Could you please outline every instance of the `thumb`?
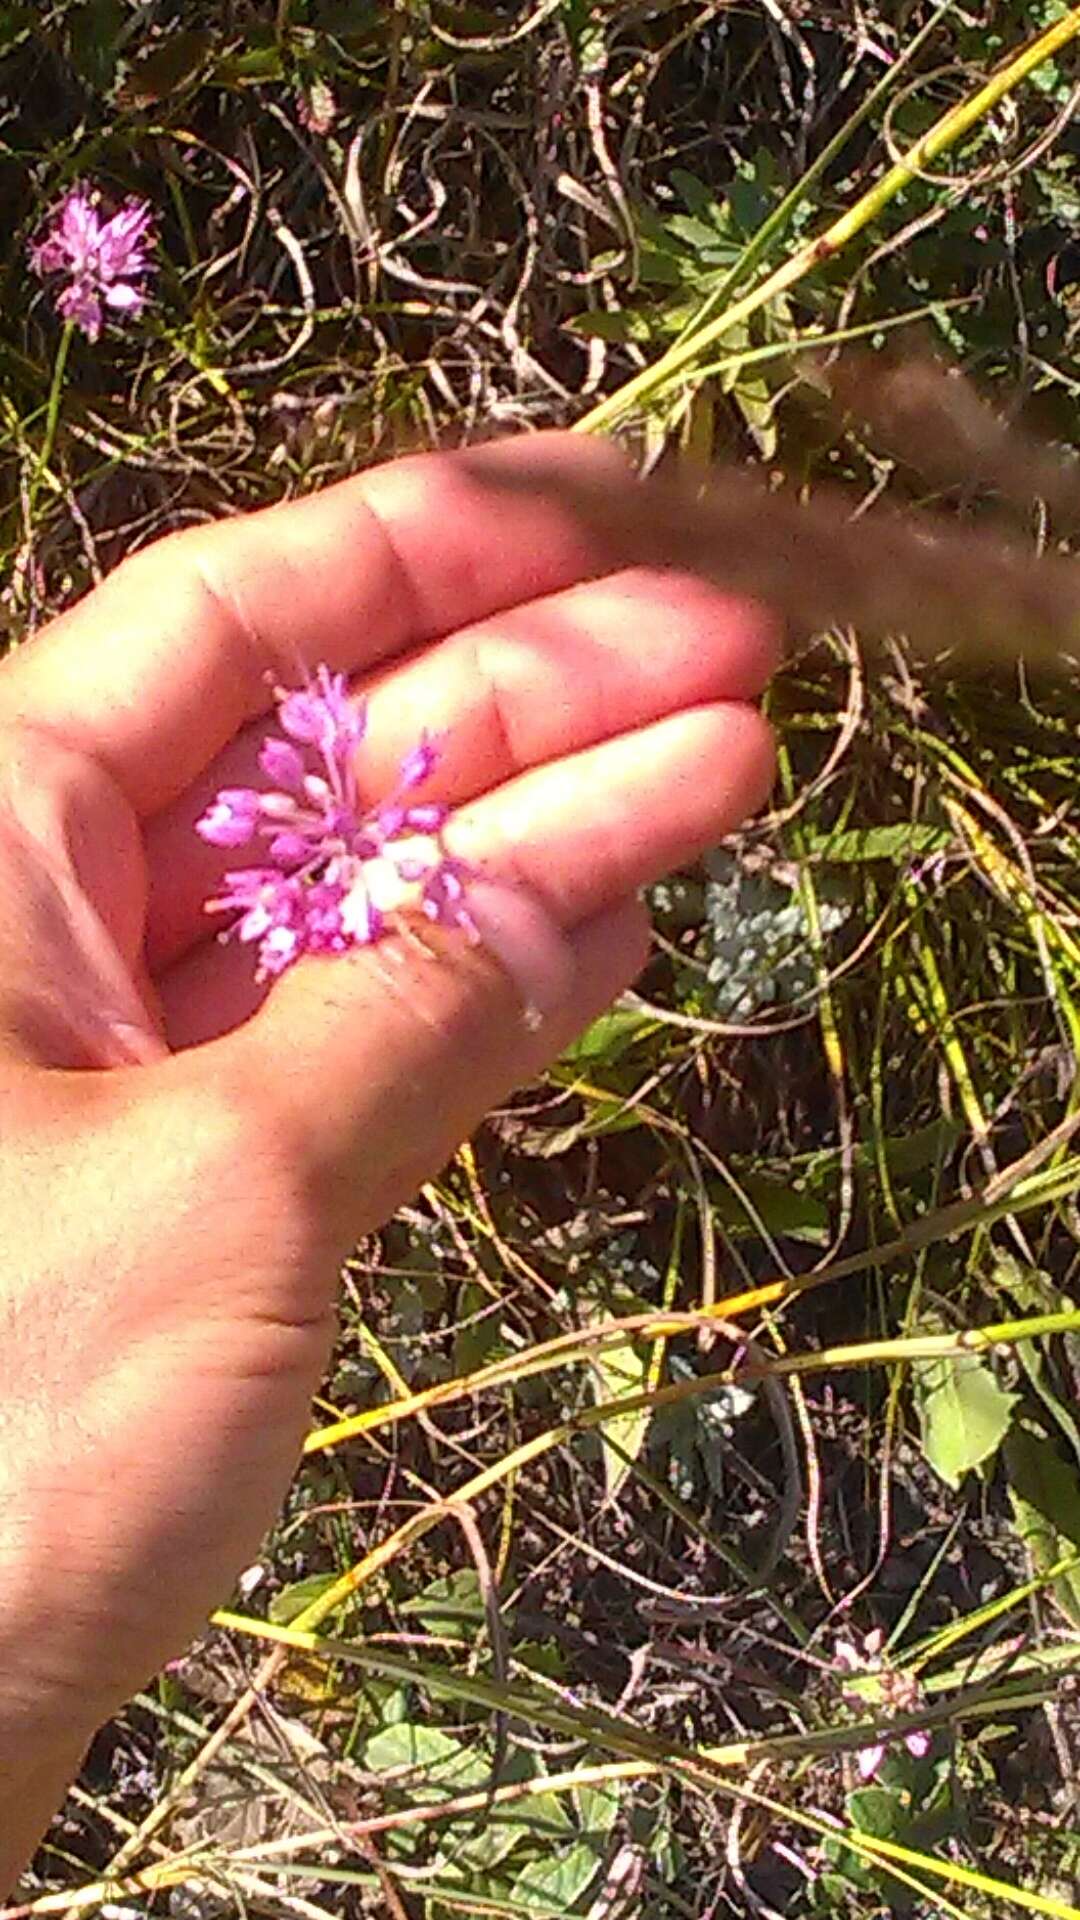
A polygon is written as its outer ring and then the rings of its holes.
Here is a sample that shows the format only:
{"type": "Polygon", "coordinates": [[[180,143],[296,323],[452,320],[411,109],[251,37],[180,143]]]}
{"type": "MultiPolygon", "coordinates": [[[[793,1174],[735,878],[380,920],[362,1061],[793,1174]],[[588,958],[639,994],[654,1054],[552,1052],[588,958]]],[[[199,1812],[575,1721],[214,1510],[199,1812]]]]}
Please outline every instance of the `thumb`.
{"type": "Polygon", "coordinates": [[[102,767],[48,734],[23,725],[0,733],[0,1046],[5,1052],[48,1066],[111,1067],[162,1060],[169,1051],[157,1025],[141,955],[145,884],[139,827],[126,799],[102,767]]]}
{"type": "Polygon", "coordinates": [[[281,979],[253,1019],[212,1045],[221,1063],[244,1084],[272,1087],[275,1116],[288,1129],[297,1164],[307,1172],[344,1245],[381,1223],[443,1165],[489,1109],[538,1072],[637,975],[648,953],[650,922],[633,896],[565,933],[529,895],[500,887],[470,896],[486,926],[484,945],[433,928],[421,938],[404,932],[351,955],[303,961],[281,979]]]}

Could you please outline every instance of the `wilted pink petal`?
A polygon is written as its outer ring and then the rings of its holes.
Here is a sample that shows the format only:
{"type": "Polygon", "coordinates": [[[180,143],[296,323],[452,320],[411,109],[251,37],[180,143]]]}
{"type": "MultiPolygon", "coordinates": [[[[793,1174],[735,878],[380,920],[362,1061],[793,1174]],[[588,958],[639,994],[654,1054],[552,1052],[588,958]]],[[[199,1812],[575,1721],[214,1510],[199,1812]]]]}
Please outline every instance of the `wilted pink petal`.
{"type": "Polygon", "coordinates": [[[861,1779],[865,1782],[873,1778],[879,1769],[885,1757],[885,1744],[880,1742],[872,1746],[861,1750],[856,1755],[857,1770],[861,1779]]]}
{"type": "Polygon", "coordinates": [[[337,108],[333,93],[324,80],[316,79],[306,90],[302,89],[297,96],[297,117],[304,128],[318,135],[326,134],[334,124],[337,108]]]}
{"type": "Polygon", "coordinates": [[[931,1739],[930,1732],[922,1728],[910,1732],[904,1736],[904,1743],[912,1757],[919,1759],[925,1758],[930,1749],[931,1739]]]}

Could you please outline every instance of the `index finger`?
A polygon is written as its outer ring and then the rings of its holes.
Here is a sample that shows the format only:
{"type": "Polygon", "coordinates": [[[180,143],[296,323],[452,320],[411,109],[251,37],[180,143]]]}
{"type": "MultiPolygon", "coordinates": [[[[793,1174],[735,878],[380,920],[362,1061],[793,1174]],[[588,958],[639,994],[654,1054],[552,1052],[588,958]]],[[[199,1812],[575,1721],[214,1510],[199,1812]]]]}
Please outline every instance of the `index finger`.
{"type": "Polygon", "coordinates": [[[409,455],[301,500],[169,537],[125,562],[94,593],[0,665],[0,720],[26,720],[102,762],[140,814],[155,813],[177,797],[243,724],[271,706],[274,683],[294,685],[319,661],[352,674],[472,621],[609,570],[610,542],[589,533],[559,490],[572,477],[627,489],[631,471],[614,447],[553,432],[452,453],[409,455]]]}

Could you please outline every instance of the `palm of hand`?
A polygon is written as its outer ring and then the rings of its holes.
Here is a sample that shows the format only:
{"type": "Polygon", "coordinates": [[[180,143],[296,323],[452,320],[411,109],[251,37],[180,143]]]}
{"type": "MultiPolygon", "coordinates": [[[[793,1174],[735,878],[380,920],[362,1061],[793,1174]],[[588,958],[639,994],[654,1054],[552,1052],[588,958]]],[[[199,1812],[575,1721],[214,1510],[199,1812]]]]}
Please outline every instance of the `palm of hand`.
{"type": "Polygon", "coordinates": [[[558,466],[616,456],[558,438],[400,463],[288,509],[176,539],[132,562],[0,672],[0,731],[9,742],[0,777],[0,1107],[15,1145],[0,1164],[0,1226],[13,1255],[0,1299],[7,1326],[9,1471],[0,1470],[0,1642],[16,1685],[93,1725],[194,1631],[252,1553],[287,1480],[332,1331],[336,1266],[351,1244],[429,1176],[488,1107],[541,1065],[635,973],[645,947],[637,887],[715,840],[763,796],[772,769],[767,730],[748,706],[772,663],[768,622],[685,576],[621,572],[553,505],[530,517],[527,499],[487,497],[484,475],[504,461],[558,466]],[[364,771],[376,794],[423,724],[446,733],[438,796],[458,808],[463,851],[510,891],[523,967],[534,966],[547,1017],[535,1033],[521,1023],[520,988],[487,953],[450,940],[436,962],[400,938],[342,960],[305,962],[259,1004],[249,952],[213,940],[202,910],[226,859],[196,840],[191,826],[217,786],[249,783],[273,679],[292,683],[319,658],[351,672],[371,697],[371,752],[364,771]],[[17,1626],[32,1599],[38,1623],[30,1656],[17,1626]]]}

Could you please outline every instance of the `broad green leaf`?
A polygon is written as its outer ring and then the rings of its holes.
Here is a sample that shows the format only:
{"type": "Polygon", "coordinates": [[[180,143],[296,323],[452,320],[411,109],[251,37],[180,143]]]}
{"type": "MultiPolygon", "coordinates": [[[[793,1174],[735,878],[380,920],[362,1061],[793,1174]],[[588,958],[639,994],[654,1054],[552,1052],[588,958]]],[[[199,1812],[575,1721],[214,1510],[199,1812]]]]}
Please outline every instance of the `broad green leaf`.
{"type": "Polygon", "coordinates": [[[538,1907],[546,1911],[567,1912],[585,1894],[602,1867],[620,1804],[618,1789],[615,1785],[600,1784],[576,1789],[575,1796],[580,1838],[573,1844],[553,1852],[523,1869],[514,1884],[511,1897],[527,1908],[538,1907]]]}
{"type": "Polygon", "coordinates": [[[331,1572],[321,1572],[309,1575],[282,1588],[270,1601],[268,1611],[270,1620],[279,1625],[288,1625],[302,1613],[313,1602],[320,1599],[338,1580],[339,1574],[331,1572]]]}
{"type": "MultiPolygon", "coordinates": [[[[1003,1448],[1016,1531],[1030,1554],[1035,1572],[1045,1572],[1074,1549],[1080,1550],[1080,1471],[1063,1457],[1052,1440],[1030,1417],[1016,1420],[1003,1448]]],[[[1080,1566],[1057,1578],[1052,1592],[1072,1625],[1080,1627],[1080,1566]]]]}
{"type": "MultiPolygon", "coordinates": [[[[641,1393],[658,1383],[665,1343],[637,1340],[596,1354],[588,1363],[598,1405],[641,1393]]],[[[600,1433],[606,1490],[610,1498],[617,1497],[644,1445],[654,1410],[648,1406],[631,1410],[606,1422],[600,1433]]],[[[586,1285],[578,1288],[578,1310],[585,1324],[595,1324],[613,1317],[626,1317],[648,1310],[651,1303],[625,1284],[604,1282],[597,1291],[586,1285]]]]}
{"type": "Polygon", "coordinates": [[[649,314],[638,314],[628,309],[607,310],[600,309],[573,316],[565,323],[566,330],[579,337],[596,338],[621,343],[633,338],[650,339],[655,330],[655,322],[649,314]]]}
{"type": "Polygon", "coordinates": [[[620,1796],[617,1784],[605,1782],[577,1787],[575,1794],[580,1829],[585,1837],[599,1850],[606,1844],[619,1813],[620,1796]]]}
{"type": "Polygon", "coordinates": [[[220,86],[239,87],[283,79],[286,71],[282,48],[272,30],[260,34],[250,29],[244,46],[231,52],[214,67],[214,79],[220,86]]]}
{"type": "Polygon", "coordinates": [[[715,253],[719,246],[732,250],[730,244],[716,226],[690,215],[674,215],[666,223],[668,230],[677,238],[696,251],[715,253]]]}
{"type": "Polygon", "coordinates": [[[485,1785],[490,1778],[491,1764],[490,1755],[478,1746],[467,1747],[438,1728],[410,1722],[400,1722],[382,1729],[366,1742],[363,1749],[363,1764],[366,1769],[379,1774],[405,1769],[416,1772],[415,1786],[427,1796],[458,1794],[485,1785]]]}
{"type": "Polygon", "coordinates": [[[560,12],[579,67],[587,69],[602,59],[605,46],[605,24],[602,11],[585,0],[561,0],[560,12]]]}
{"type": "MultiPolygon", "coordinates": [[[[449,1834],[444,1842],[446,1852],[453,1855],[452,1864],[456,1869],[467,1868],[472,1876],[479,1870],[490,1870],[528,1840],[547,1848],[554,1842],[563,1844],[574,1834],[571,1820],[559,1794],[541,1792],[503,1808],[496,1806],[475,1823],[459,1846],[453,1846],[449,1834]]],[[[472,1892],[477,1888],[473,1877],[470,1883],[472,1892]]]]}
{"type": "Polygon", "coordinates": [[[739,1191],[714,1181],[709,1183],[709,1195],[716,1224],[732,1235],[760,1235],[759,1220],[771,1235],[788,1237],[819,1246],[827,1245],[830,1233],[829,1209],[824,1201],[797,1181],[792,1183],[789,1167],[787,1181],[751,1174],[739,1175],[739,1191]]]}
{"type": "Polygon", "coordinates": [[[6,55],[17,43],[28,35],[34,25],[40,21],[40,13],[38,9],[29,5],[7,5],[0,13],[0,57],[6,55]]]}
{"type": "Polygon", "coordinates": [[[538,1908],[545,1914],[567,1912],[586,1894],[600,1870],[603,1858],[588,1842],[579,1841],[565,1848],[547,1852],[544,1856],[525,1867],[514,1881],[510,1894],[511,1901],[526,1910],[538,1908]]]}
{"type": "Polygon", "coordinates": [[[851,1824],[861,1832],[875,1838],[896,1838],[902,1835],[908,1822],[903,1808],[896,1795],[882,1786],[865,1786],[854,1791],[849,1795],[847,1805],[851,1824]]]}
{"type": "Polygon", "coordinates": [[[1036,1314],[1069,1309],[1073,1303],[1069,1297],[1061,1293],[1048,1273],[1019,1260],[1016,1255],[1005,1249],[995,1250],[991,1274],[993,1283],[1008,1293],[1018,1307],[1025,1313],[1036,1314]]]}
{"type": "Polygon", "coordinates": [[[615,1006],[597,1018],[561,1055],[562,1061],[577,1066],[616,1059],[635,1043],[660,1029],[663,1023],[637,1008],[615,1006]]]}
{"type": "Polygon", "coordinates": [[[822,838],[813,845],[813,853],[825,864],[860,864],[875,861],[900,861],[944,850],[952,843],[952,836],[947,830],[924,823],[900,823],[895,825],[850,829],[822,838]]]}
{"type": "Polygon", "coordinates": [[[778,439],[778,434],[774,416],[774,395],[764,378],[747,378],[735,372],[724,382],[725,388],[730,391],[762,458],[770,461],[775,455],[778,439]]]}
{"type": "Polygon", "coordinates": [[[1017,1343],[1017,1357],[1043,1409],[1067,1440],[1074,1464],[1080,1464],[1080,1427],[1058,1391],[1047,1362],[1044,1341],[1022,1340],[1017,1343]]]}
{"type": "Polygon", "coordinates": [[[450,1575],[439,1577],[420,1592],[410,1597],[402,1603],[399,1610],[403,1615],[418,1617],[427,1631],[436,1634],[466,1630],[475,1632],[483,1623],[485,1609],[478,1575],[474,1567],[462,1567],[450,1575]]]}
{"type": "Polygon", "coordinates": [[[501,1310],[496,1310],[490,1292],[476,1281],[463,1282],[458,1291],[455,1304],[455,1324],[451,1366],[453,1374],[462,1375],[472,1373],[494,1357],[502,1347],[501,1310]]]}
{"type": "MultiPolygon", "coordinates": [[[[559,1158],[584,1138],[632,1130],[643,1125],[640,1111],[630,1098],[613,1095],[609,1098],[589,1099],[586,1110],[581,1119],[569,1125],[538,1137],[533,1149],[539,1158],[559,1158]]],[[[573,1079],[554,1068],[550,1076],[556,1080],[566,1079],[568,1085],[573,1087],[573,1079]]]]}
{"type": "MultiPolygon", "coordinates": [[[[648,1387],[652,1344],[633,1342],[598,1355],[590,1362],[598,1403],[638,1394],[648,1387]]],[[[606,1490],[611,1499],[617,1496],[644,1444],[653,1411],[648,1406],[634,1409],[605,1423],[601,1434],[606,1490]]]]}
{"type": "Polygon", "coordinates": [[[107,93],[115,79],[120,47],[130,15],[121,0],[84,0],[84,4],[78,6],[67,15],[68,47],[72,66],[82,81],[99,93],[107,93]]]}
{"type": "MultiPolygon", "coordinates": [[[[363,1748],[363,1764],[375,1773],[388,1774],[407,1768],[412,1776],[399,1784],[406,1798],[423,1805],[434,1798],[453,1797],[490,1785],[493,1756],[485,1742],[465,1744],[438,1728],[410,1722],[383,1727],[363,1748]]],[[[466,1820],[445,1835],[443,1843],[452,1875],[462,1874],[475,1891],[475,1873],[490,1870],[528,1839],[546,1846],[572,1836],[570,1813],[559,1795],[541,1790],[536,1795],[486,1811],[482,1818],[466,1820]]],[[[536,1757],[519,1750],[511,1753],[499,1772],[502,1783],[521,1782],[537,1777],[536,1757]]],[[[417,1835],[402,1827],[395,1836],[401,1852],[411,1851],[417,1835]]]]}
{"type": "MultiPolygon", "coordinates": [[[[852,1154],[852,1163],[856,1171],[875,1176],[878,1169],[877,1155],[880,1150],[889,1171],[894,1177],[909,1177],[926,1169],[944,1164],[964,1133],[963,1123],[954,1118],[944,1116],[923,1127],[901,1136],[888,1137],[877,1143],[868,1140],[857,1143],[852,1154]]],[[[841,1165],[841,1156],[835,1148],[813,1153],[805,1162],[807,1183],[816,1190],[831,1193],[841,1165]]],[[[799,1166],[804,1162],[787,1163],[799,1166]]]]}
{"type": "Polygon", "coordinates": [[[680,194],[689,212],[705,219],[715,219],[718,209],[718,203],[708,185],[684,168],[674,167],[671,171],[671,183],[680,194]]]}
{"type": "Polygon", "coordinates": [[[121,96],[123,105],[143,107],[168,99],[200,79],[215,51],[215,36],[207,29],[184,29],[159,42],[152,51],[132,66],[122,87],[121,96]]]}
{"type": "Polygon", "coordinates": [[[971,1353],[916,1363],[913,1369],[921,1419],[923,1445],[929,1463],[949,1485],[957,1489],[966,1474],[993,1457],[1005,1436],[1017,1396],[1002,1389],[991,1369],[971,1353]]]}

